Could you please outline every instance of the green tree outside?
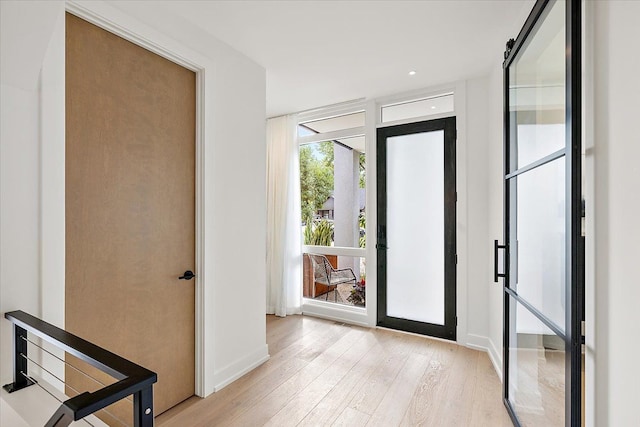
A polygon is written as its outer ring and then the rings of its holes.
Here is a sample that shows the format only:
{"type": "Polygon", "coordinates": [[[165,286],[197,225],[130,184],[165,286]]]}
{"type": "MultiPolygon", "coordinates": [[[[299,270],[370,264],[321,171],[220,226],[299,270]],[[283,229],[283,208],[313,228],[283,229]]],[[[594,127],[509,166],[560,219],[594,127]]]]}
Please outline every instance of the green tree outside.
{"type": "MultiPolygon", "coordinates": [[[[334,141],[325,141],[323,142],[301,146],[299,151],[300,167],[301,202],[301,223],[306,223],[305,232],[305,244],[317,244],[312,243],[320,230],[313,220],[316,212],[320,210],[334,189],[334,141]]],[[[359,154],[359,188],[365,188],[366,182],[366,157],[364,152],[359,154]]],[[[359,228],[365,229],[365,216],[362,212],[359,217],[359,228]]],[[[363,235],[359,240],[359,246],[364,248],[366,244],[366,239],[363,235]]],[[[331,241],[332,229],[328,234],[331,241]]]]}
{"type": "Polygon", "coordinates": [[[311,144],[300,147],[300,170],[301,192],[301,221],[305,222],[313,218],[315,214],[323,205],[333,190],[334,184],[334,169],[333,142],[329,141],[325,141],[318,144],[311,144]]]}

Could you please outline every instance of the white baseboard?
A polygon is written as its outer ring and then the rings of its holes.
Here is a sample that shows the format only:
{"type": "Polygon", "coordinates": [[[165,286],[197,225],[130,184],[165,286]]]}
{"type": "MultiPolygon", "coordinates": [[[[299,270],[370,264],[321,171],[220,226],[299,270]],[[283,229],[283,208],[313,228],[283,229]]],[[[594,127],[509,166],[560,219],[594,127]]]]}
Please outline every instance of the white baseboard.
{"type": "Polygon", "coordinates": [[[496,348],[495,344],[487,337],[472,334],[468,334],[467,337],[466,344],[465,345],[470,348],[478,350],[487,352],[487,353],[498,376],[501,382],[503,377],[502,374],[502,357],[500,352],[496,348]]]}
{"type": "Polygon", "coordinates": [[[264,346],[239,360],[225,367],[218,372],[215,373],[214,380],[214,388],[213,392],[217,392],[226,386],[267,361],[270,357],[268,353],[268,346],[265,344],[264,346]]]}
{"type": "Polygon", "coordinates": [[[503,381],[502,362],[502,353],[496,347],[494,343],[490,340],[488,340],[488,350],[489,357],[499,378],[501,382],[503,381]]]}
{"type": "Polygon", "coordinates": [[[370,327],[366,311],[365,309],[347,306],[341,307],[337,304],[327,303],[323,301],[312,301],[305,301],[302,308],[303,315],[321,318],[354,325],[366,327],[370,327]]]}
{"type": "Polygon", "coordinates": [[[487,337],[473,334],[467,334],[466,341],[464,344],[466,346],[474,349],[488,352],[489,350],[488,345],[489,347],[489,341],[487,337]]]}

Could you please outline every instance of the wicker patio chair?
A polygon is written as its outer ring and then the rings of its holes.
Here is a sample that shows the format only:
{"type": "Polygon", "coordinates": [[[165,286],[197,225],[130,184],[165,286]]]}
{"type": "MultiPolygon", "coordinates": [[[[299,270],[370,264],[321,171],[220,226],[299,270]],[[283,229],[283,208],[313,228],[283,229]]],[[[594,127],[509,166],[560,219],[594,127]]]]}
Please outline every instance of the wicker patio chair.
{"type": "Polygon", "coordinates": [[[356,276],[351,268],[340,269],[336,269],[332,266],[327,257],[321,254],[308,254],[312,262],[314,275],[314,282],[327,286],[328,288],[325,299],[328,300],[328,295],[333,288],[335,295],[335,302],[337,302],[337,285],[345,283],[356,283],[356,276]]]}

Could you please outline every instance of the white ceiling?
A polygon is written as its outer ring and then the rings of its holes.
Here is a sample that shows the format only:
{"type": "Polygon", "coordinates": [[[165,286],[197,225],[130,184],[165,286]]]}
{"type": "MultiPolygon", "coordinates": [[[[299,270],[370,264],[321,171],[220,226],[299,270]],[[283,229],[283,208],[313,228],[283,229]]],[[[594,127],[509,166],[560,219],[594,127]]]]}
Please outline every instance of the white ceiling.
{"type": "MultiPolygon", "coordinates": [[[[235,48],[265,68],[267,73],[267,115],[274,116],[364,97],[377,97],[454,81],[460,79],[486,74],[491,67],[501,63],[506,39],[516,36],[535,0],[506,0],[490,1],[478,0],[450,1],[170,1],[147,3],[151,8],[166,8],[235,48]],[[413,76],[407,75],[410,70],[418,72],[413,76]]],[[[117,5],[126,11],[126,3],[117,5]]]]}

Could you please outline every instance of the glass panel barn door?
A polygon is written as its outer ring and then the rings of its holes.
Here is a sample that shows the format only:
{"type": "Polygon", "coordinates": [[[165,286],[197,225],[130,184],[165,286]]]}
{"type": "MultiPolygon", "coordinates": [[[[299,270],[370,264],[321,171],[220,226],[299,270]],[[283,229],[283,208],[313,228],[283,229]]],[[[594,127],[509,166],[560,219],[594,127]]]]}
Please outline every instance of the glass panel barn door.
{"type": "Polygon", "coordinates": [[[581,343],[580,322],[582,318],[583,261],[580,222],[581,217],[580,84],[580,1],[546,1],[538,0],[517,40],[508,43],[504,66],[505,80],[505,237],[506,256],[504,290],[505,315],[504,348],[505,402],[515,425],[580,426],[581,343]]]}

